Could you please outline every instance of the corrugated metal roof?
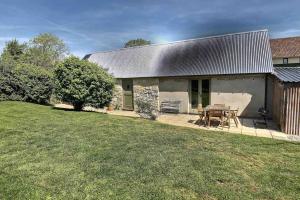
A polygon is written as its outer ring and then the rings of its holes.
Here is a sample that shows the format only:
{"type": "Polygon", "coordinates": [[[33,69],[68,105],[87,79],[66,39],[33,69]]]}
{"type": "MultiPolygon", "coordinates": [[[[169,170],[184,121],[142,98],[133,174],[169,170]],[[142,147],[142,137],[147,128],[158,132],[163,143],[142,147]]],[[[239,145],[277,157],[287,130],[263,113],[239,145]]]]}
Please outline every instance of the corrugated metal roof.
{"type": "Polygon", "coordinates": [[[273,73],[272,58],[269,41],[268,30],[255,31],[239,33],[188,40],[164,44],[141,46],[139,47],[125,48],[113,51],[94,53],[86,56],[85,58],[102,66],[117,78],[155,77],[172,76],[214,75],[229,74],[267,73],[273,73]]]}
{"type": "Polygon", "coordinates": [[[275,67],[274,69],[274,73],[278,79],[279,78],[281,81],[286,82],[300,82],[300,67],[275,67]]]}

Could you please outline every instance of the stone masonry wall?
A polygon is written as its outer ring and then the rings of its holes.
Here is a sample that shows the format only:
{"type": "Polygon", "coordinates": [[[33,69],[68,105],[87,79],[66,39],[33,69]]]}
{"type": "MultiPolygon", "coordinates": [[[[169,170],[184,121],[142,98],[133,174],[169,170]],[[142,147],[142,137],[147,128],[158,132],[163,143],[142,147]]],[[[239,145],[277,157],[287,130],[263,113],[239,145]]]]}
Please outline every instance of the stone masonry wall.
{"type": "Polygon", "coordinates": [[[123,103],[123,97],[122,80],[120,79],[116,79],[115,86],[113,93],[113,97],[111,103],[113,105],[114,109],[122,109],[123,103]]]}
{"type": "MultiPolygon", "coordinates": [[[[153,105],[158,111],[159,105],[159,79],[157,78],[140,78],[138,79],[133,79],[133,89],[134,99],[138,99],[140,97],[150,98],[153,103],[153,105]]],[[[134,103],[134,108],[136,111],[137,107],[137,106],[135,102],[134,103]]]]}

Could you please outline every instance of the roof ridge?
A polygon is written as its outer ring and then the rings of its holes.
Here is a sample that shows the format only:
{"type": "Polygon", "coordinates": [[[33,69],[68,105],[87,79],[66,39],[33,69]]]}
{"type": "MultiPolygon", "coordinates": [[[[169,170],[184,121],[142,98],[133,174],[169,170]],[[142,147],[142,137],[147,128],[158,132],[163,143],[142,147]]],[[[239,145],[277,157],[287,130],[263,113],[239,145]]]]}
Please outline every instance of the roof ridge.
{"type": "Polygon", "coordinates": [[[274,69],[287,68],[300,68],[300,66],[296,66],[292,67],[274,67],[274,69]]]}
{"type": "Polygon", "coordinates": [[[187,39],[183,40],[179,40],[165,43],[161,43],[153,44],[138,46],[123,48],[125,47],[112,50],[102,51],[98,51],[91,53],[86,54],[86,55],[90,55],[100,53],[107,53],[117,51],[127,50],[132,49],[145,48],[143,47],[156,46],[163,45],[174,44],[182,42],[188,42],[198,40],[208,39],[213,38],[225,37],[226,36],[238,35],[250,33],[261,32],[268,32],[268,29],[263,29],[259,30],[248,31],[232,33],[218,35],[203,37],[187,39]]]}
{"type": "Polygon", "coordinates": [[[300,38],[300,36],[291,36],[289,37],[285,37],[273,38],[269,39],[272,41],[273,40],[280,40],[289,39],[300,38]]]}

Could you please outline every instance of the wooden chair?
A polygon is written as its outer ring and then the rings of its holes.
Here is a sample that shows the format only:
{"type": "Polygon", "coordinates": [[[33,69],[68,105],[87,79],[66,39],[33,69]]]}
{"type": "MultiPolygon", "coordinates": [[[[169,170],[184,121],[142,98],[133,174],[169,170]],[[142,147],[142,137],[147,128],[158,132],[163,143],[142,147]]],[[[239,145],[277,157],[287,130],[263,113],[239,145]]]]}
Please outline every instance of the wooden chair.
{"type": "Polygon", "coordinates": [[[224,117],[223,112],[222,110],[209,110],[208,117],[208,126],[210,126],[211,122],[212,119],[216,119],[219,120],[222,125],[222,129],[224,125],[223,120],[224,117]]]}
{"type": "Polygon", "coordinates": [[[236,127],[238,127],[238,123],[239,124],[237,116],[239,108],[238,108],[234,110],[230,110],[230,118],[234,120],[236,127]]]}
{"type": "Polygon", "coordinates": [[[229,106],[229,110],[224,112],[224,114],[223,123],[227,123],[229,129],[230,127],[231,112],[230,108],[229,106]]]}
{"type": "Polygon", "coordinates": [[[203,110],[202,104],[199,104],[197,110],[198,110],[199,120],[201,122],[206,119],[204,119],[205,115],[204,108],[203,110]]]}

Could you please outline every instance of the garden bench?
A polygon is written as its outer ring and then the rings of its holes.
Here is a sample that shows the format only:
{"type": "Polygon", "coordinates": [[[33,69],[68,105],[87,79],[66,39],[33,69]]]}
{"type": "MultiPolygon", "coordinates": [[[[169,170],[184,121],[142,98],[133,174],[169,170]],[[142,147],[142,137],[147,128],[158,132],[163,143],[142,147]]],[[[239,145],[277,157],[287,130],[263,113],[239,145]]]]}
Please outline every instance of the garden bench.
{"type": "Polygon", "coordinates": [[[161,112],[170,113],[179,113],[180,109],[180,105],[181,101],[165,101],[161,102],[160,106],[160,110],[161,112]]]}

